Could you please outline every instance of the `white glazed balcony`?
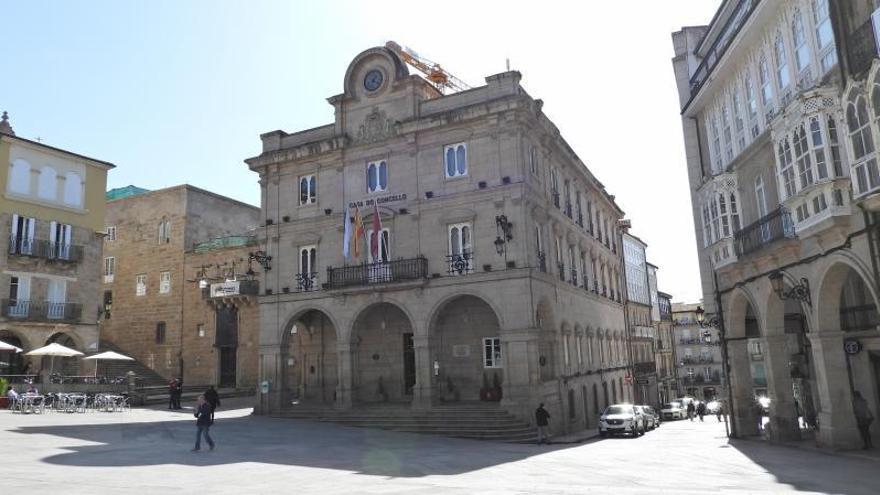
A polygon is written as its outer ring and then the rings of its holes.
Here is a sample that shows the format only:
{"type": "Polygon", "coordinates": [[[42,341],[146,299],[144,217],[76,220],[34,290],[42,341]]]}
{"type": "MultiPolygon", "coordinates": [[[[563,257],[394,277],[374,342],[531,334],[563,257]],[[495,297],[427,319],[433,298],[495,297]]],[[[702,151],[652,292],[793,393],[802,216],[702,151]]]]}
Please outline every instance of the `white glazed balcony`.
{"type": "Polygon", "coordinates": [[[711,258],[715,270],[718,270],[734,263],[737,261],[736,252],[734,246],[734,241],[733,237],[727,237],[718,240],[707,248],[711,258]]]}
{"type": "Polygon", "coordinates": [[[785,200],[783,204],[790,211],[796,234],[802,238],[825,230],[835,224],[835,219],[841,217],[848,217],[852,214],[849,194],[850,178],[842,177],[816,183],[798,192],[798,194],[785,200]]]}

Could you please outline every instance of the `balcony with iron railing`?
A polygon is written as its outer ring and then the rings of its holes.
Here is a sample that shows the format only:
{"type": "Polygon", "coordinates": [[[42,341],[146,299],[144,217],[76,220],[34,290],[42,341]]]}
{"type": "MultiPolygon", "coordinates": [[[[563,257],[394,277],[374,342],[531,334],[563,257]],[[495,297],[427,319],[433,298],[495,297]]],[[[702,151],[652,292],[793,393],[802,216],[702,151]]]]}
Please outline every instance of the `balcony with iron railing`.
{"type": "Polygon", "coordinates": [[[762,249],[777,241],[785,239],[791,239],[796,237],[795,231],[789,211],[782,206],[767,215],[738,231],[734,235],[736,253],[738,257],[749,255],[762,249]]]}
{"type": "Polygon", "coordinates": [[[447,274],[451,276],[459,276],[473,273],[475,265],[475,261],[473,253],[468,251],[465,251],[459,254],[455,254],[447,255],[446,259],[447,263],[447,274]]]}
{"type": "Polygon", "coordinates": [[[642,375],[651,374],[656,372],[656,363],[652,361],[647,362],[641,362],[633,364],[633,373],[636,375],[642,375]]]}
{"type": "Polygon", "coordinates": [[[714,356],[697,356],[699,357],[691,356],[683,356],[681,362],[685,364],[711,364],[716,362],[714,356]]]}
{"type": "Polygon", "coordinates": [[[49,260],[75,263],[81,261],[83,257],[83,246],[75,245],[68,243],[63,243],[22,237],[10,236],[8,248],[8,254],[14,256],[41,258],[49,260]]]}
{"type": "MultiPolygon", "coordinates": [[[[379,262],[333,268],[328,266],[326,288],[330,290],[410,281],[423,280],[428,277],[428,261],[423,255],[414,258],[398,259],[385,262],[379,262]]],[[[472,270],[472,261],[468,253],[448,256],[449,268],[457,274],[462,274],[472,270]],[[457,261],[453,261],[452,257],[457,257],[457,261]]],[[[317,285],[312,282],[306,286],[317,285]]],[[[313,280],[315,274],[309,274],[313,280]]]]}
{"type": "Polygon", "coordinates": [[[82,308],[82,304],[64,302],[17,300],[15,299],[2,299],[0,302],[0,315],[12,319],[18,319],[26,321],[41,321],[50,322],[54,321],[71,322],[76,322],[81,318],[82,308]]]}
{"type": "Polygon", "coordinates": [[[296,284],[295,289],[296,292],[310,292],[319,290],[320,286],[318,282],[317,272],[304,272],[295,274],[294,280],[296,284]]]}

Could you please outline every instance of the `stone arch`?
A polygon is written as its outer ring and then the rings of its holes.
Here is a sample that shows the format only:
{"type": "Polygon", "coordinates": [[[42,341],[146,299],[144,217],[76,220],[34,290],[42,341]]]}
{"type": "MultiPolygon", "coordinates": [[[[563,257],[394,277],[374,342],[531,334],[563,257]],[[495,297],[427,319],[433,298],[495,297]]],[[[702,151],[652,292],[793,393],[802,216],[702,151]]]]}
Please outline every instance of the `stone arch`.
{"type": "Polygon", "coordinates": [[[29,162],[22,158],[13,159],[10,169],[8,179],[8,188],[11,192],[19,194],[30,194],[31,185],[31,166],[29,162]]]}
{"type": "Polygon", "coordinates": [[[869,272],[862,264],[848,256],[835,254],[820,271],[820,283],[815,298],[817,324],[815,329],[819,332],[829,332],[875,328],[878,318],[877,314],[878,304],[877,294],[867,280],[871,280],[869,272]],[[844,301],[855,298],[859,301],[844,301]]]}
{"type": "Polygon", "coordinates": [[[283,399],[287,402],[292,399],[300,401],[330,404],[336,400],[336,390],[338,383],[338,327],[328,312],[315,308],[303,308],[292,316],[283,327],[283,333],[280,337],[281,347],[281,364],[282,370],[281,387],[283,399]]]}
{"type": "Polygon", "coordinates": [[[725,327],[728,338],[742,338],[747,336],[747,321],[750,317],[755,319],[755,325],[758,325],[758,331],[759,335],[763,335],[760,325],[761,318],[758,312],[759,308],[752,294],[745,287],[736,287],[729,296],[728,311],[726,317],[725,327]]]}
{"type": "Polygon", "coordinates": [[[286,345],[288,337],[293,326],[302,316],[311,311],[316,311],[321,313],[332,323],[335,330],[337,340],[342,338],[340,329],[342,329],[341,323],[338,319],[334,317],[332,312],[327,308],[320,305],[310,305],[305,307],[300,308],[294,312],[285,320],[285,324],[279,329],[278,340],[282,346],[286,345]]]}
{"type": "MultiPolygon", "coordinates": [[[[474,290],[459,290],[442,298],[435,303],[429,312],[428,323],[427,328],[433,328],[436,322],[438,315],[447,307],[450,302],[463,296],[470,296],[481,300],[490,307],[498,319],[499,324],[502,328],[506,328],[503,313],[497,303],[489,296],[480,291],[474,290]]],[[[549,314],[552,318],[552,312],[548,302],[545,307],[549,310],[549,314]]],[[[546,302],[546,298],[542,298],[538,305],[541,309],[542,303],[546,302]]]]}
{"type": "Polygon", "coordinates": [[[376,402],[408,400],[412,397],[416,376],[414,346],[413,340],[414,332],[412,320],[402,306],[388,301],[375,301],[362,308],[352,322],[351,330],[352,356],[352,378],[353,400],[360,402],[376,402]]]}
{"type": "Polygon", "coordinates": [[[487,300],[469,294],[464,294],[447,300],[447,302],[434,317],[429,331],[431,338],[431,361],[439,364],[439,391],[445,400],[475,400],[481,398],[480,391],[488,381],[491,386],[497,381],[502,387],[506,379],[505,356],[506,350],[501,340],[501,329],[500,318],[487,300]]]}
{"type": "Polygon", "coordinates": [[[354,325],[360,315],[361,317],[366,310],[375,305],[383,303],[387,303],[399,309],[408,319],[414,331],[416,336],[424,336],[427,328],[416,324],[420,321],[413,312],[401,301],[397,299],[383,294],[382,297],[376,296],[356,307],[352,313],[355,317],[351,321],[347,328],[340,328],[341,332],[340,338],[344,341],[346,341],[354,338],[354,325]]]}

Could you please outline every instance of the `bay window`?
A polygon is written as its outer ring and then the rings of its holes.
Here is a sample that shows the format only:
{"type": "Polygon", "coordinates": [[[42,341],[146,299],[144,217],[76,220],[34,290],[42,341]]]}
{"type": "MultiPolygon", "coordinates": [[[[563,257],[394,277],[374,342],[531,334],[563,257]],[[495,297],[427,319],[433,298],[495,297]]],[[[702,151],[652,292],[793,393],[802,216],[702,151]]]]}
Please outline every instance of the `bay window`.
{"type": "MultiPolygon", "coordinates": [[[[858,195],[864,194],[880,186],[880,175],[878,171],[877,161],[866,101],[862,95],[857,95],[848,102],[846,116],[853,156],[852,166],[856,193],[858,195]]],[[[880,101],[875,100],[875,110],[879,109],[880,101]]]]}

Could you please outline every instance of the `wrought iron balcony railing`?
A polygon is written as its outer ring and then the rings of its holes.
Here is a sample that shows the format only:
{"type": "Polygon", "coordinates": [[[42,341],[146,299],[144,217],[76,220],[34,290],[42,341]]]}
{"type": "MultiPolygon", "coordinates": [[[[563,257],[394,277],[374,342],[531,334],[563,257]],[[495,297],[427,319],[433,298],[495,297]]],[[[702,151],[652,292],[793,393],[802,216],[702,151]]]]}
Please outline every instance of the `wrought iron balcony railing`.
{"type": "Polygon", "coordinates": [[[65,243],[54,242],[46,240],[32,239],[22,237],[10,236],[8,253],[11,255],[34,257],[60,261],[77,262],[81,261],[83,257],[83,248],[82,246],[65,243]]]}
{"type": "Polygon", "coordinates": [[[328,267],[328,276],[327,289],[335,289],[414,280],[425,279],[428,275],[428,266],[427,259],[421,255],[415,258],[401,259],[384,262],[367,263],[336,268],[328,267]]]}
{"type": "Polygon", "coordinates": [[[710,356],[690,357],[686,356],[681,359],[684,364],[710,364],[715,362],[714,357],[710,356]]]}
{"type": "Polygon", "coordinates": [[[82,308],[82,304],[64,302],[36,301],[9,299],[2,299],[0,302],[0,315],[5,317],[25,320],[30,321],[62,321],[73,322],[77,321],[81,318],[82,308]]]}
{"type": "Polygon", "coordinates": [[[296,292],[308,292],[320,290],[317,277],[317,272],[306,272],[304,273],[297,273],[295,277],[296,287],[296,292]]]}
{"type": "Polygon", "coordinates": [[[474,271],[474,260],[473,253],[466,251],[460,254],[452,254],[447,256],[447,274],[456,276],[468,274],[474,271]]]}
{"type": "Polygon", "coordinates": [[[734,243],[737,256],[741,257],[757,251],[778,240],[796,237],[795,228],[788,210],[780,206],[776,210],[738,231],[734,235],[734,243]]]}
{"type": "Polygon", "coordinates": [[[640,375],[655,373],[656,371],[656,362],[641,362],[639,363],[634,363],[633,370],[634,374],[642,374],[640,375]]]}

